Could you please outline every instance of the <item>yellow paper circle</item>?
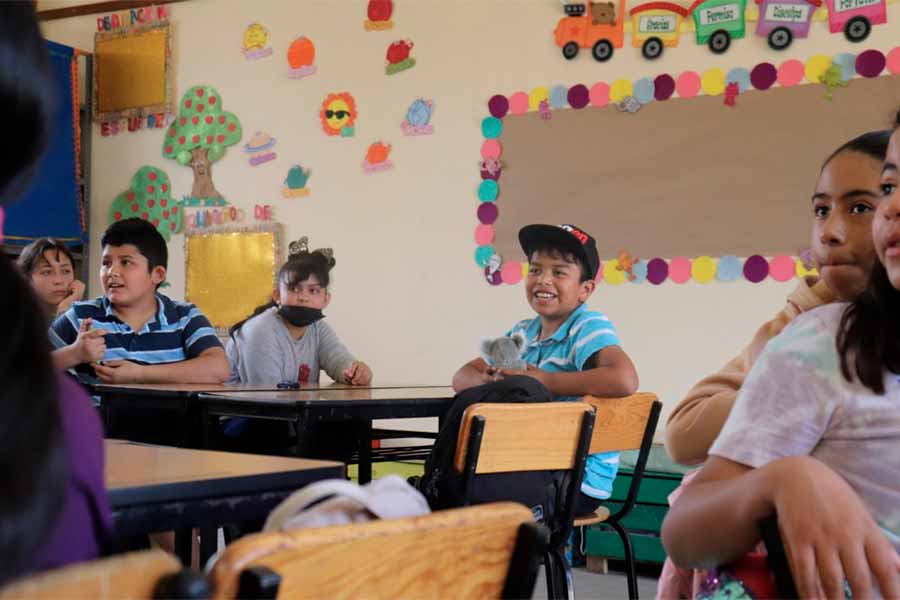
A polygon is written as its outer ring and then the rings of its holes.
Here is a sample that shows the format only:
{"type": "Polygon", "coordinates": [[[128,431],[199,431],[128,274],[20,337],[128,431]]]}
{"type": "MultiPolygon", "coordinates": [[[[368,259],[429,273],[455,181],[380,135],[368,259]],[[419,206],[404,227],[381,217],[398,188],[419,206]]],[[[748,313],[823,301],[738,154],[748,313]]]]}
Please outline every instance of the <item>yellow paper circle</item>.
{"type": "Polygon", "coordinates": [[[532,90],[529,96],[529,109],[532,111],[537,111],[541,102],[545,100],[549,101],[549,91],[547,87],[539,86],[532,90]]]}
{"type": "Polygon", "coordinates": [[[606,282],[611,285],[617,285],[623,283],[626,278],[626,274],[624,270],[619,270],[618,267],[619,264],[617,259],[612,259],[604,262],[603,273],[603,277],[606,282]]]}
{"type": "Polygon", "coordinates": [[[530,266],[528,262],[522,262],[521,265],[522,271],[522,275],[523,279],[527,277],[528,275],[530,266]]]}
{"type": "Polygon", "coordinates": [[[806,269],[802,260],[797,259],[796,264],[796,273],[798,278],[802,278],[808,276],[819,276],[817,268],[806,269]]]}
{"type": "Polygon", "coordinates": [[[723,94],[725,87],[725,74],[723,70],[719,68],[711,68],[703,73],[701,80],[701,84],[704,94],[712,96],[723,94]]]}
{"type": "Polygon", "coordinates": [[[632,81],[625,79],[619,79],[614,81],[610,89],[609,97],[611,102],[620,102],[624,97],[633,95],[633,90],[632,81]]]}
{"type": "Polygon", "coordinates": [[[715,260],[708,256],[702,256],[692,260],[691,273],[694,280],[699,283],[707,283],[716,278],[717,266],[715,260]]]}
{"type": "Polygon", "coordinates": [[[813,56],[806,62],[804,71],[806,80],[811,83],[821,83],[821,78],[832,64],[832,59],[828,56],[819,54],[813,56]]]}

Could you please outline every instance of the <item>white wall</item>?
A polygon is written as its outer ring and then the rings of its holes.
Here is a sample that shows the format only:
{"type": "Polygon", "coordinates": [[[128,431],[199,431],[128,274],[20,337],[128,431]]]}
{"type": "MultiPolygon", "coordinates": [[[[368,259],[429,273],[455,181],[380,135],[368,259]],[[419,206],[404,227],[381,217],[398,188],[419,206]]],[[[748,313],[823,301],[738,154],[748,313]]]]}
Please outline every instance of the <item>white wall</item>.
{"type": "MultiPolygon", "coordinates": [[[[557,0],[395,0],[395,28],[389,32],[363,32],[364,0],[195,0],[170,6],[174,31],[174,66],[177,98],[192,84],[208,83],[220,91],[225,108],[240,118],[247,138],[258,128],[278,138],[276,162],[252,169],[240,147],[234,146],[214,168],[214,182],[227,199],[247,209],[258,203],[273,204],[290,240],[308,234],[314,247],[333,246],[337,261],[329,320],[355,353],[372,365],[379,380],[446,384],[457,366],[476,355],[480,337],[499,334],[529,313],[521,286],[487,286],[473,260],[480,129],[489,96],[547,85],[585,83],[711,68],[751,67],[758,62],[862,50],[817,22],[809,39],[796,41],[788,51],[777,54],[752,32],[719,57],[687,36],[655,63],[643,61],[637,48],[624,47],[606,64],[595,63],[586,53],[567,63],[553,43],[552,32],[563,11],[557,0]],[[327,92],[348,89],[356,96],[360,114],[356,139],[327,139],[318,126],[317,109],[327,92]],[[287,43],[300,33],[316,42],[318,74],[300,81],[285,78],[287,43]],[[402,137],[398,126],[411,99],[422,95],[435,98],[435,136],[402,137]],[[238,51],[243,29],[255,19],[270,28],[274,57],[248,63],[238,51]],[[418,66],[394,77],[384,76],[384,55],[390,40],[413,38],[418,66]],[[278,193],[288,166],[296,161],[312,168],[311,197],[287,202],[278,193]],[[393,145],[394,171],[363,177],[359,165],[370,142],[383,138],[393,145]]],[[[761,323],[779,310],[794,284],[769,282],[600,286],[589,304],[609,314],[640,373],[642,390],[658,392],[669,410],[693,383],[737,353],[761,323]]],[[[99,234],[107,224],[108,207],[138,167],[149,163],[167,170],[177,196],[191,192],[191,171],[161,157],[162,129],[102,138],[97,127],[93,131],[91,260],[99,259],[99,234]]],[[[91,51],[95,16],[44,23],[47,38],[91,51]]],[[[887,26],[876,26],[863,47],[890,50],[900,38],[900,11],[892,5],[887,26]]],[[[170,246],[170,295],[181,299],[184,289],[183,236],[176,236],[170,246]]],[[[91,294],[100,293],[96,279],[91,282],[91,294]]],[[[601,248],[608,258],[617,249],[601,248]]],[[[593,232],[602,245],[603,231],[593,232]]]]}

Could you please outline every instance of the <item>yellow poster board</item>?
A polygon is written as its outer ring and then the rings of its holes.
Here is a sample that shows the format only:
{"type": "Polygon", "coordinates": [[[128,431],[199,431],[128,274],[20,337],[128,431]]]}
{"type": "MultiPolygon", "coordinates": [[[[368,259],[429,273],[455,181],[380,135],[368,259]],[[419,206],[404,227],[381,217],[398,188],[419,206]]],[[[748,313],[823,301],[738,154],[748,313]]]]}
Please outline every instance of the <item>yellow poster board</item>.
{"type": "Polygon", "coordinates": [[[213,232],[199,231],[188,232],[186,236],[186,299],[196,305],[218,330],[222,331],[250,315],[254,308],[266,302],[271,296],[275,272],[281,263],[281,230],[278,224],[234,231],[213,232]]]}

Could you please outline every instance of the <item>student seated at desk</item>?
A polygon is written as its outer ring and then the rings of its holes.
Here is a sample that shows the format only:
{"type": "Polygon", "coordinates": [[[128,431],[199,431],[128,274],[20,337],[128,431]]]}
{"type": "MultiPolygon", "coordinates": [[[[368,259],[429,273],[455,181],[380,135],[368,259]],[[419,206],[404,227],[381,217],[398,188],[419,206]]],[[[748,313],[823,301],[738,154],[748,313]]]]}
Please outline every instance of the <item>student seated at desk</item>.
{"type": "MultiPolygon", "coordinates": [[[[55,372],[45,333],[47,325],[44,309],[27,282],[5,256],[0,256],[0,330],[4,339],[0,347],[0,457],[0,585],[30,573],[99,557],[107,544],[111,527],[110,510],[104,487],[103,440],[99,419],[87,395],[73,381],[55,372]]],[[[0,242],[2,238],[3,201],[21,197],[44,151],[51,130],[54,107],[51,90],[55,86],[32,2],[0,2],[0,110],[11,117],[12,135],[19,140],[14,150],[10,146],[0,162],[0,242]]]]}
{"type": "Polygon", "coordinates": [[[83,298],[85,287],[83,283],[75,278],[74,258],[70,250],[62,242],[46,237],[37,240],[23,248],[17,261],[18,267],[30,281],[38,297],[46,307],[47,313],[52,319],[69,309],[72,303],[83,298]]]}
{"type": "Polygon", "coordinates": [[[193,304],[174,301],[159,293],[158,288],[165,278],[168,254],[164,239],[152,224],[141,219],[132,218],[113,223],[103,235],[100,277],[105,295],[92,301],[77,302],[54,321],[50,330],[50,339],[55,347],[54,360],[60,369],[91,367],[103,383],[222,383],[228,378],[228,367],[223,348],[207,318],[193,304]]]}

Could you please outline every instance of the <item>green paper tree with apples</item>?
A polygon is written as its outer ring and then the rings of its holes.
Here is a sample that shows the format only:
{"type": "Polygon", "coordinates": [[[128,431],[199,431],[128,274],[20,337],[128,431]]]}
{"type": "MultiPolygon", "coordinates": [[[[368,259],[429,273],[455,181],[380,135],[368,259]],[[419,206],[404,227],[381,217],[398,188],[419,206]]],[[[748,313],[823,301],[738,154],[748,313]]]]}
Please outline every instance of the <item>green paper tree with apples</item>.
{"type": "Polygon", "coordinates": [[[241,124],[234,114],[223,110],[221,98],[217,90],[210,86],[197,85],[190,88],[181,99],[179,106],[179,114],[167,131],[163,144],[163,157],[173,159],[183,166],[190,165],[194,173],[192,197],[199,200],[223,198],[213,184],[211,168],[212,163],[222,158],[227,147],[238,143],[242,134],[241,124]]]}
{"type": "Polygon", "coordinates": [[[183,210],[172,197],[170,180],[166,173],[160,169],[150,166],[143,166],[132,177],[129,189],[119,194],[111,205],[109,216],[110,223],[133,217],[141,218],[152,223],[168,242],[171,235],[179,233],[183,230],[184,222],[183,210]]]}

